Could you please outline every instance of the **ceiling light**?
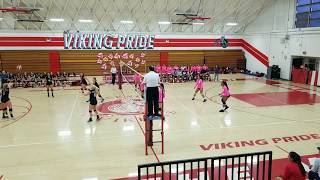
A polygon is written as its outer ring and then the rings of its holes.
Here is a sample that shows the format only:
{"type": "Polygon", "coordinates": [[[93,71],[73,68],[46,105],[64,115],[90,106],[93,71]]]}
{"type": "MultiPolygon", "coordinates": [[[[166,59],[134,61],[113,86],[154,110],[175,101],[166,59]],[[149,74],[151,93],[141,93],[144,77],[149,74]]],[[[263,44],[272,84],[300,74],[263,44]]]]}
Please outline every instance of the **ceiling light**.
{"type": "Polygon", "coordinates": [[[237,26],[239,24],[232,22],[230,22],[225,25],[229,26],[237,26]]]}
{"type": "Polygon", "coordinates": [[[53,19],[49,19],[50,21],[55,22],[63,22],[65,20],[63,19],[51,18],[53,19]]]}
{"type": "Polygon", "coordinates": [[[79,22],[86,23],[91,23],[93,21],[90,19],[79,19],[79,22]]]}
{"type": "Polygon", "coordinates": [[[205,24],[200,22],[197,22],[193,23],[193,25],[203,25],[205,24]]]}
{"type": "Polygon", "coordinates": [[[126,24],[132,24],[134,22],[132,21],[120,21],[121,23],[126,24]]]}
{"type": "Polygon", "coordinates": [[[159,21],[158,24],[171,24],[171,22],[167,21],[159,21]]]}

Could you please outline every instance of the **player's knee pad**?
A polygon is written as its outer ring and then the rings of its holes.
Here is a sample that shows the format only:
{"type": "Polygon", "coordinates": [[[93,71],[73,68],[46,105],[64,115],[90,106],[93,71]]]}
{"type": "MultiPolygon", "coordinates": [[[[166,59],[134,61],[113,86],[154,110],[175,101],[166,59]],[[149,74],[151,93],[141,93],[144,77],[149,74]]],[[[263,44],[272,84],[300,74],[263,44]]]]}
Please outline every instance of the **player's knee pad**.
{"type": "Polygon", "coordinates": [[[89,110],[89,113],[92,113],[92,110],[89,110]]]}
{"type": "Polygon", "coordinates": [[[96,112],[96,110],[93,111],[96,112]]]}

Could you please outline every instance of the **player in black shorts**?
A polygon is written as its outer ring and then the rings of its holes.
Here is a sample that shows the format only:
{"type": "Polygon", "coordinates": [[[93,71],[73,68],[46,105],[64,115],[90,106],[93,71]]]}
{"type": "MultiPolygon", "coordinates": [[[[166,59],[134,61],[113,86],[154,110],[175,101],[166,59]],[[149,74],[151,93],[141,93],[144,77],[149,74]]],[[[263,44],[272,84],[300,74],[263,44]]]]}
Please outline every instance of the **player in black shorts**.
{"type": "Polygon", "coordinates": [[[3,113],[3,117],[1,118],[8,118],[7,109],[9,108],[10,115],[13,119],[12,104],[9,97],[9,84],[4,82],[3,87],[1,94],[1,101],[3,113]]]}
{"type": "Polygon", "coordinates": [[[52,97],[54,97],[53,92],[53,78],[51,74],[49,73],[48,72],[46,78],[46,82],[47,94],[49,98],[49,87],[51,90],[52,97]]]}
{"type": "Polygon", "coordinates": [[[99,89],[98,88],[94,86],[91,86],[87,88],[88,92],[89,93],[85,94],[90,96],[89,101],[90,102],[89,107],[89,113],[90,117],[88,121],[89,122],[93,121],[92,120],[92,111],[94,111],[97,117],[97,121],[101,120],[100,119],[100,118],[96,109],[97,101],[96,95],[97,95],[99,89]]]}
{"type": "Polygon", "coordinates": [[[81,80],[80,78],[81,89],[82,93],[84,93],[84,89],[85,91],[87,85],[88,85],[87,81],[83,73],[81,73],[80,76],[81,80]]]}
{"type": "Polygon", "coordinates": [[[100,91],[100,87],[98,83],[96,78],[94,76],[93,81],[93,85],[97,87],[98,89],[98,93],[97,93],[100,98],[101,98],[101,102],[105,101],[103,100],[105,99],[101,96],[100,91]]]}

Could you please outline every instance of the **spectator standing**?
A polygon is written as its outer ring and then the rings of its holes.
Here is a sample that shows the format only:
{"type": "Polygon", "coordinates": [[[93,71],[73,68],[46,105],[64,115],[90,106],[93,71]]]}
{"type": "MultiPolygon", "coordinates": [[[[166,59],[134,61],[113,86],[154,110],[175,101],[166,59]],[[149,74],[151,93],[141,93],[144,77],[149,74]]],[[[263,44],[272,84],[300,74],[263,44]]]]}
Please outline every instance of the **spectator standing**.
{"type": "MultiPolygon", "coordinates": [[[[320,158],[318,158],[314,161],[313,165],[310,166],[310,170],[311,169],[308,174],[308,179],[311,180],[320,180],[319,174],[320,172],[320,158]]],[[[317,148],[319,152],[320,154],[320,147],[317,148]]]]}
{"type": "Polygon", "coordinates": [[[219,81],[219,74],[220,70],[217,64],[214,69],[214,81],[219,81]]]}
{"type": "Polygon", "coordinates": [[[117,71],[116,67],[113,65],[110,70],[112,77],[112,83],[114,86],[115,82],[117,71]]]}

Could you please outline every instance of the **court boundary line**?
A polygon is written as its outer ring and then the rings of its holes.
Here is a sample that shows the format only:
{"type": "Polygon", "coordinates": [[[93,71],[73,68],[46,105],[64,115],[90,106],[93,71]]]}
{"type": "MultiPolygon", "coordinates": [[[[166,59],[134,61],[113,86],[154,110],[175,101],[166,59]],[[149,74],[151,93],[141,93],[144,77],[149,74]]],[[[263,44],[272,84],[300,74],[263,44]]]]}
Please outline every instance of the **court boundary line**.
{"type": "MultiPolygon", "coordinates": [[[[140,123],[136,117],[137,116],[134,116],[136,120],[136,122],[137,122],[144,137],[145,137],[145,133],[140,123]]],[[[161,162],[158,157],[153,148],[154,147],[150,147],[153,153],[153,154],[158,162],[159,164],[161,162]]],[[[124,97],[125,99],[126,97],[126,96],[121,88],[120,91],[124,97]]]]}
{"type": "MultiPolygon", "coordinates": [[[[298,123],[300,122],[297,120],[285,118],[281,118],[268,115],[261,114],[257,113],[248,112],[248,111],[241,110],[237,108],[230,107],[229,109],[231,109],[239,111],[245,113],[254,115],[259,116],[267,117],[280,120],[285,120],[289,122],[293,122],[298,123]]],[[[217,102],[213,100],[208,98],[207,93],[209,90],[214,88],[215,87],[211,87],[209,88],[204,92],[206,92],[205,95],[210,101],[216,104],[222,105],[222,104],[217,102]]],[[[302,122],[311,122],[316,124],[320,124],[320,122],[312,121],[299,121],[302,122]]],[[[244,106],[243,108],[245,108],[244,106]]],[[[257,108],[259,108],[258,106],[257,108]]]]}
{"type": "Polygon", "coordinates": [[[25,101],[29,104],[30,107],[29,108],[26,106],[24,107],[28,109],[27,112],[22,115],[17,117],[16,119],[9,123],[2,126],[0,126],[0,129],[2,129],[11,125],[17,122],[22,119],[26,116],[31,112],[33,106],[32,105],[32,104],[28,99],[16,96],[11,96],[13,97],[24,100],[25,101]]]}

